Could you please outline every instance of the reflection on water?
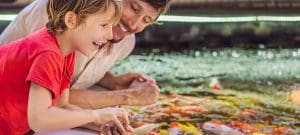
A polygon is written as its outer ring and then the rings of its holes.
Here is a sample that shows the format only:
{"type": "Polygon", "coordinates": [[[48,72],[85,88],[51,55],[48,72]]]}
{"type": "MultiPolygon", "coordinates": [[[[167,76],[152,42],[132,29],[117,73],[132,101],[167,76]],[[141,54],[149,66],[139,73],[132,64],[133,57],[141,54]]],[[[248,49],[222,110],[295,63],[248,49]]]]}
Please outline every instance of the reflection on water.
{"type": "MultiPolygon", "coordinates": [[[[155,50],[148,55],[132,55],[112,70],[117,73],[122,73],[126,71],[132,70],[145,73],[156,78],[164,93],[161,97],[160,101],[157,106],[151,109],[135,108],[135,121],[142,121],[150,123],[163,123],[167,122],[167,125],[162,126],[158,132],[162,134],[169,132],[172,124],[178,127],[182,124],[191,124],[199,129],[203,133],[219,134],[220,132],[231,129],[239,131],[231,131],[243,134],[263,133],[270,134],[297,134],[296,128],[300,128],[300,113],[295,105],[288,100],[287,94],[291,86],[295,85],[300,79],[300,49],[288,49],[274,50],[270,49],[254,50],[226,49],[221,50],[213,50],[189,51],[165,53],[155,50]],[[209,87],[212,78],[219,78],[220,84],[225,89],[214,89],[214,87],[209,87]],[[217,123],[224,126],[212,127],[217,123]],[[152,118],[153,115],[161,119],[152,118]]],[[[183,131],[181,126],[181,133],[183,131]]]]}

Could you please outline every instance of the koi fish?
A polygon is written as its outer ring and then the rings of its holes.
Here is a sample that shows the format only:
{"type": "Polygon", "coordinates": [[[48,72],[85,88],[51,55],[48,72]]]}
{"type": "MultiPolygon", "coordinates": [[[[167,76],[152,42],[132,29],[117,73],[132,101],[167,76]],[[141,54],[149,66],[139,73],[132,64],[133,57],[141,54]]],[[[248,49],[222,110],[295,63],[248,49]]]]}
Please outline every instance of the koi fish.
{"type": "Polygon", "coordinates": [[[207,122],[203,124],[203,127],[204,131],[215,134],[220,135],[245,135],[245,134],[237,130],[227,126],[223,124],[215,123],[211,122],[207,122]]]}
{"type": "Polygon", "coordinates": [[[225,90],[224,89],[219,80],[217,77],[215,77],[211,79],[209,86],[212,90],[219,91],[225,90]]]}

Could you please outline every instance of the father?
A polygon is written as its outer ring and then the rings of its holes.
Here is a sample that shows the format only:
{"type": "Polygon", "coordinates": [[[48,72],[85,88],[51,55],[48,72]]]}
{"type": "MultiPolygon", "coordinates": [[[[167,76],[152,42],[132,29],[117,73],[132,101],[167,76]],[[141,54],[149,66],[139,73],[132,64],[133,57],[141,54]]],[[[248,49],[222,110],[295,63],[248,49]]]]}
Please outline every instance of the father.
{"type": "MultiPolygon", "coordinates": [[[[116,75],[110,72],[110,68],[129,55],[133,49],[135,44],[135,38],[134,34],[143,31],[148,26],[154,23],[159,15],[165,11],[168,7],[170,0],[123,0],[124,8],[123,15],[119,24],[113,28],[113,37],[111,45],[105,45],[103,48],[96,51],[92,57],[86,57],[76,51],[77,59],[70,94],[70,102],[84,108],[100,108],[121,105],[147,105],[155,103],[157,101],[159,94],[159,88],[156,83],[151,77],[145,76],[139,73],[130,72],[122,75],[116,75]],[[100,91],[104,88],[109,90],[107,91],[100,91]],[[131,83],[135,81],[133,85],[131,83]]],[[[46,8],[47,0],[36,0],[21,11],[17,17],[6,29],[0,36],[0,45],[19,39],[45,26],[47,18],[46,8]]]]}

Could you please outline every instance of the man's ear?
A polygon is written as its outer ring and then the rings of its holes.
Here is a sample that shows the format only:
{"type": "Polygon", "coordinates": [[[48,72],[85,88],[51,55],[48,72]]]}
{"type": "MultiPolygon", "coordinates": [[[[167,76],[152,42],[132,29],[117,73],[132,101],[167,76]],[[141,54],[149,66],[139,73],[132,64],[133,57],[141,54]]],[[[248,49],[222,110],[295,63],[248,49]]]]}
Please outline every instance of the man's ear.
{"type": "Polygon", "coordinates": [[[76,28],[77,24],[77,16],[74,12],[70,11],[66,13],[64,17],[64,21],[66,26],[68,27],[66,28],[72,29],[76,28]]]}

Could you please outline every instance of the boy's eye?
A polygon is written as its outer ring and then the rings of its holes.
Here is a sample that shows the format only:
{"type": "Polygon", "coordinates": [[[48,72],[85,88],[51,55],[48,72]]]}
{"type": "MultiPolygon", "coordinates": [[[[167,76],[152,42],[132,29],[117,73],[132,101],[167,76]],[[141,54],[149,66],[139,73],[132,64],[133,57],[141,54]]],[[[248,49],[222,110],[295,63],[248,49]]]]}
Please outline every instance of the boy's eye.
{"type": "Polygon", "coordinates": [[[103,24],[100,26],[104,28],[108,27],[108,24],[103,24]]]}

